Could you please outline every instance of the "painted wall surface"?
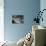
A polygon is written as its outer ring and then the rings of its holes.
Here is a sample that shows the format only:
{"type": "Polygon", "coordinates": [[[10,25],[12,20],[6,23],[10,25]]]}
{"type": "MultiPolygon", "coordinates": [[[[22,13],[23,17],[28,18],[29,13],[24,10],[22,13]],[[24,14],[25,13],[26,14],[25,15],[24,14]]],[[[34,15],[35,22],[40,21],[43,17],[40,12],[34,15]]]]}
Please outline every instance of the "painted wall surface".
{"type": "Polygon", "coordinates": [[[21,38],[23,38],[30,30],[31,32],[32,26],[32,21],[34,18],[34,17],[38,16],[34,13],[38,11],[39,11],[40,7],[40,0],[5,0],[4,3],[5,1],[5,5],[4,9],[5,7],[4,12],[4,22],[5,26],[4,24],[5,28],[5,33],[4,31],[5,36],[5,40],[10,41],[17,41],[21,38]],[[12,22],[12,15],[24,15],[24,24],[12,24],[11,20],[12,22]]]}
{"type": "MultiPolygon", "coordinates": [[[[43,23],[41,20],[40,25],[46,26],[46,10],[43,12],[42,18],[43,16],[43,23]]],[[[46,0],[41,0],[40,3],[41,1],[40,6],[41,11],[44,9],[46,9],[46,4],[46,0]]]]}

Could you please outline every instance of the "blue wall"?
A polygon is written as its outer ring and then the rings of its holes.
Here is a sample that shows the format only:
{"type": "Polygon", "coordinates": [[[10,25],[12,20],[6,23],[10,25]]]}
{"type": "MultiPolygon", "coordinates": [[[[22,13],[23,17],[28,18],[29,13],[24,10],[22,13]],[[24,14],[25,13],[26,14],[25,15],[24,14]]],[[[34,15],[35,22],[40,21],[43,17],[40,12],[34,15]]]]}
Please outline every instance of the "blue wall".
{"type": "Polygon", "coordinates": [[[5,40],[12,41],[17,41],[21,38],[23,37],[31,30],[32,26],[32,21],[35,16],[36,18],[36,16],[35,12],[39,10],[37,9],[40,9],[40,0],[6,0],[5,3],[5,7],[4,12],[5,22],[4,20],[5,24],[4,22],[5,26],[4,24],[5,28],[5,40]],[[11,23],[12,19],[12,15],[19,15],[17,14],[22,15],[24,15],[24,24],[12,24],[12,21],[11,23]]]}

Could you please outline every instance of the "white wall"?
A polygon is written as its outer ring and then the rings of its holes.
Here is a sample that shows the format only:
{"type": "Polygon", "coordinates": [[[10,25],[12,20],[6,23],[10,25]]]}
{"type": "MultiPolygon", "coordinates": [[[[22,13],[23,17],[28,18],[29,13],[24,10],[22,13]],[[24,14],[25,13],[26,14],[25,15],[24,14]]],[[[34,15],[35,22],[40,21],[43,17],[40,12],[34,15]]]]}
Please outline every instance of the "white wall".
{"type": "Polygon", "coordinates": [[[4,41],[4,7],[3,9],[4,5],[4,0],[0,0],[0,40],[1,42],[4,41]]]}

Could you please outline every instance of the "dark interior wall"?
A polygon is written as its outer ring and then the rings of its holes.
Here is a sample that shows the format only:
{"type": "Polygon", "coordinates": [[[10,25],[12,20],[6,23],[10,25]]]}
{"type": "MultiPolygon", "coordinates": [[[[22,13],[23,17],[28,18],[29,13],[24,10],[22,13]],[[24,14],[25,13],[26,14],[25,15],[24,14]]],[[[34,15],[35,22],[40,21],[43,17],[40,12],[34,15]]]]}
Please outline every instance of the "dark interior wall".
{"type": "Polygon", "coordinates": [[[5,4],[4,15],[4,22],[5,30],[4,28],[5,32],[4,35],[5,35],[4,39],[5,37],[5,40],[10,41],[17,41],[21,38],[25,36],[29,31],[31,31],[32,26],[32,22],[33,18],[37,16],[35,13],[36,12],[40,9],[40,0],[5,0],[4,3],[5,1],[4,6],[5,4]],[[24,24],[12,24],[11,20],[12,22],[12,15],[24,15],[24,24]]]}

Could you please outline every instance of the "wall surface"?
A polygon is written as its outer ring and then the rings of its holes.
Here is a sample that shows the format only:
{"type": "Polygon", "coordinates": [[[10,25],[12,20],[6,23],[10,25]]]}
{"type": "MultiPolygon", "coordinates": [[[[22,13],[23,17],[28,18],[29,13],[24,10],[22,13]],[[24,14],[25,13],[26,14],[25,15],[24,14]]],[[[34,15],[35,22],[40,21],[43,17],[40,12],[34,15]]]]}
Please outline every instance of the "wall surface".
{"type": "MultiPolygon", "coordinates": [[[[46,10],[43,12],[42,18],[43,16],[43,23],[41,20],[40,25],[46,26],[46,10]]],[[[40,7],[41,11],[44,9],[46,9],[46,4],[46,0],[41,0],[40,3],[40,7]]]]}
{"type": "Polygon", "coordinates": [[[34,13],[37,12],[38,12],[40,8],[40,0],[5,0],[4,3],[5,1],[5,5],[4,9],[5,7],[4,12],[4,20],[5,24],[4,22],[5,26],[4,24],[5,28],[5,33],[4,31],[5,36],[5,40],[10,41],[17,41],[21,38],[25,36],[30,30],[31,32],[32,26],[32,21],[34,18],[34,17],[38,16],[34,13]],[[12,22],[12,15],[24,15],[24,24],[12,24],[11,20],[12,22]]]}
{"type": "Polygon", "coordinates": [[[0,0],[0,42],[4,41],[4,0],[0,0]]]}

